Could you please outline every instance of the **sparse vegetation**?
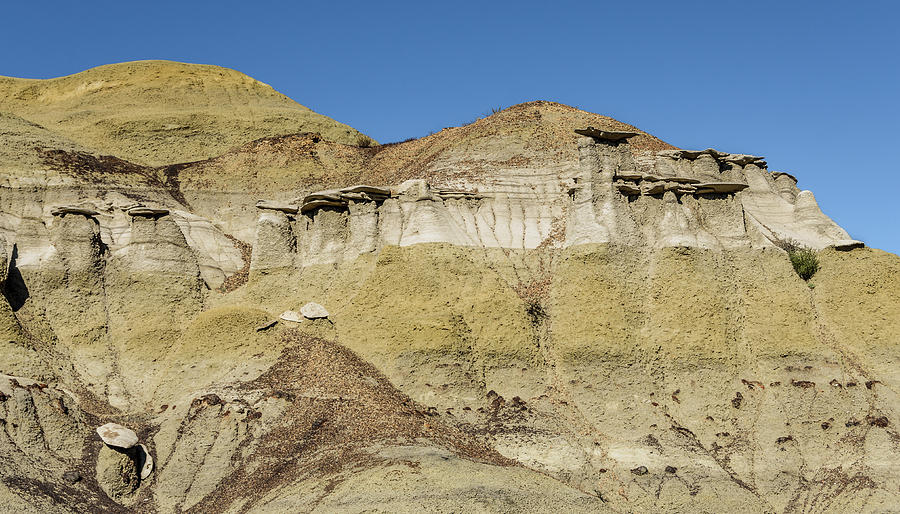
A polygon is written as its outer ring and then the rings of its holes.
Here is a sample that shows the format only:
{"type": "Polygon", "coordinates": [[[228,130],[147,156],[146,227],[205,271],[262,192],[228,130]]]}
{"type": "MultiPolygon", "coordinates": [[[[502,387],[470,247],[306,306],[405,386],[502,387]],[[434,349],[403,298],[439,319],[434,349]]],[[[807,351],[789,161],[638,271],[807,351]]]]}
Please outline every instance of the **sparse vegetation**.
{"type": "MultiPolygon", "coordinates": [[[[382,144],[379,146],[386,147],[398,145],[409,142],[414,141],[419,138],[413,137],[411,137],[406,139],[398,141],[390,142],[382,144]]],[[[429,135],[433,134],[433,132],[432,131],[429,135]]]]}
{"type": "Polygon", "coordinates": [[[804,247],[788,252],[791,263],[798,275],[803,279],[808,281],[818,270],[819,264],[817,256],[815,252],[808,248],[804,247]]]}
{"type": "Polygon", "coordinates": [[[356,142],[358,147],[363,148],[368,148],[372,147],[376,144],[374,140],[370,137],[366,135],[360,134],[357,138],[356,142]]]}
{"type": "Polygon", "coordinates": [[[539,325],[547,315],[545,310],[540,300],[533,298],[526,300],[526,311],[533,325],[539,325]]]}
{"type": "Polygon", "coordinates": [[[818,258],[815,251],[808,247],[792,240],[786,240],[775,243],[787,252],[791,263],[795,271],[803,280],[807,281],[818,271],[819,267],[818,258]]]}
{"type": "Polygon", "coordinates": [[[524,302],[526,312],[534,326],[541,325],[547,316],[547,313],[544,306],[549,297],[551,281],[551,277],[549,273],[545,271],[538,277],[527,282],[522,282],[514,286],[513,289],[524,302]]]}

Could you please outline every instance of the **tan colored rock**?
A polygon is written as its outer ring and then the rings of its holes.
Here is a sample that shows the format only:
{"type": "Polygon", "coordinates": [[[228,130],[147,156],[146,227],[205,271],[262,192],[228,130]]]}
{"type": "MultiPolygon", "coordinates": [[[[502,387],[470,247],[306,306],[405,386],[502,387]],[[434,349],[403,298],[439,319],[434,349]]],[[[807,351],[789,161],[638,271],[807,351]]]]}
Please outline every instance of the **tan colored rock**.
{"type": "Polygon", "coordinates": [[[97,459],[96,478],[99,485],[110,498],[118,502],[122,502],[128,499],[138,488],[140,484],[140,474],[132,450],[115,449],[103,445],[100,449],[97,459]]]}
{"type": "Polygon", "coordinates": [[[285,311],[279,316],[281,320],[299,323],[303,321],[301,314],[295,311],[287,310],[289,311],[285,311]]]}
{"type": "Polygon", "coordinates": [[[639,172],[635,171],[620,171],[615,172],[615,178],[619,179],[635,181],[642,180],[656,180],[656,177],[651,178],[639,172]]]}
{"type": "Polygon", "coordinates": [[[258,332],[266,330],[274,326],[278,323],[278,322],[277,318],[276,320],[272,320],[265,323],[256,327],[254,330],[258,332]]]}
{"type": "Polygon", "coordinates": [[[164,216],[169,214],[169,210],[162,208],[154,208],[143,206],[139,206],[130,208],[126,211],[128,215],[132,216],[153,217],[157,217],[164,216]]]}
{"type": "Polygon", "coordinates": [[[766,159],[763,157],[744,154],[727,154],[723,159],[723,161],[740,165],[744,166],[751,163],[756,164],[763,163],[766,159]]]}
{"type": "Polygon", "coordinates": [[[307,319],[318,319],[327,318],[329,315],[328,311],[321,305],[317,303],[313,302],[308,302],[300,309],[300,313],[307,319]]]}
{"type": "Polygon", "coordinates": [[[663,194],[666,190],[666,186],[665,182],[643,182],[641,186],[641,190],[642,194],[647,195],[663,194]]]}
{"type": "Polygon", "coordinates": [[[295,214],[299,211],[299,207],[296,205],[284,202],[280,202],[265,200],[261,200],[256,203],[256,209],[273,210],[284,212],[288,214],[295,214]]]}
{"type": "Polygon", "coordinates": [[[90,217],[99,215],[99,211],[94,209],[77,206],[59,206],[51,209],[51,215],[56,216],[64,216],[68,214],[73,214],[86,216],[90,216],[90,217]]]}
{"type": "Polygon", "coordinates": [[[346,206],[346,202],[339,196],[336,200],[328,199],[319,199],[305,200],[303,204],[300,208],[300,212],[305,213],[324,207],[329,207],[342,208],[346,206]]]}
{"type": "Polygon", "coordinates": [[[386,188],[367,185],[354,185],[339,189],[339,191],[344,194],[353,193],[364,193],[373,198],[383,198],[390,197],[392,193],[390,188],[386,188]]]}
{"type": "Polygon", "coordinates": [[[0,287],[2,287],[7,277],[9,268],[9,255],[7,251],[7,246],[5,238],[0,235],[0,287]]]}
{"type": "Polygon", "coordinates": [[[864,248],[866,246],[864,242],[856,240],[850,239],[843,240],[839,240],[833,243],[830,247],[840,251],[847,251],[860,248],[864,248]]]}
{"type": "Polygon", "coordinates": [[[704,183],[697,183],[693,184],[698,193],[733,193],[741,191],[747,188],[749,186],[745,183],[725,182],[708,182],[704,183]]]}
{"type": "Polygon", "coordinates": [[[623,183],[617,183],[615,186],[619,192],[625,195],[632,196],[641,195],[641,188],[633,184],[623,183]]]}
{"type": "Polygon", "coordinates": [[[265,271],[293,267],[296,253],[296,238],[292,222],[287,213],[282,209],[265,209],[260,211],[257,220],[255,240],[253,244],[250,267],[251,271],[265,271]]]}

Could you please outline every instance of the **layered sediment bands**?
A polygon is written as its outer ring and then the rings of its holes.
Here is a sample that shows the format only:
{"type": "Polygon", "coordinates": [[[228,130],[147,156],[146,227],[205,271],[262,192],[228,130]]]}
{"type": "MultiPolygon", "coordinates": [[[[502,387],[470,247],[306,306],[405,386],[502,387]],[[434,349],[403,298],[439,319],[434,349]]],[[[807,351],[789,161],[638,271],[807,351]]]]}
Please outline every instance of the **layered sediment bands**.
{"type": "Polygon", "coordinates": [[[0,149],[0,191],[4,302],[0,302],[0,372],[19,378],[0,379],[0,509],[19,511],[156,509],[161,512],[380,509],[405,511],[444,508],[525,511],[886,511],[900,502],[898,383],[900,258],[861,246],[823,214],[790,174],[769,171],[762,157],[708,150],[678,150],[622,124],[553,104],[518,105],[488,119],[419,140],[367,149],[339,145],[312,134],[258,140],[206,161],[154,168],[92,154],[24,122],[15,149],[29,148],[28,137],[61,146],[52,159],[35,154],[13,166],[0,149]],[[92,433],[107,421],[131,426],[157,465],[153,474],[124,488],[109,488],[121,463],[92,433]],[[782,247],[787,243],[814,248],[822,266],[809,282],[799,279],[782,247]],[[324,306],[328,317],[281,316],[311,302],[324,306]]]}
{"type": "Polygon", "coordinates": [[[133,216],[130,242],[111,254],[106,275],[106,281],[109,339],[119,356],[119,367],[127,393],[141,398],[146,395],[148,385],[144,383],[148,366],[169,352],[183,329],[201,310],[203,303],[202,281],[196,258],[174,220],[168,215],[156,216],[133,216]]]}
{"type": "Polygon", "coordinates": [[[783,174],[776,175],[761,168],[762,158],[707,150],[700,152],[663,150],[650,161],[637,159],[629,143],[580,138],[577,173],[558,174],[555,181],[544,176],[504,175],[467,183],[460,189],[433,188],[423,180],[410,180],[383,191],[377,196],[358,195],[348,200],[352,190],[371,186],[359,186],[319,192],[283,205],[273,202],[258,204],[257,241],[250,271],[283,268],[293,253],[296,267],[341,262],[389,245],[405,246],[422,243],[445,243],[468,247],[531,249],[541,246],[566,247],[596,243],[656,248],[681,247],[724,250],[778,246],[788,243],[816,248],[857,244],[818,209],[811,193],[798,191],[783,174]]]}
{"type": "MultiPolygon", "coordinates": [[[[301,329],[330,335],[376,365],[403,392],[433,410],[434,420],[470,426],[501,453],[577,488],[601,495],[612,507],[641,510],[709,508],[713,505],[748,511],[790,510],[799,503],[826,500],[832,508],[876,511],[895,502],[896,411],[890,376],[896,358],[894,317],[883,305],[895,305],[896,257],[866,249],[824,252],[815,290],[797,277],[781,250],[673,248],[651,250],[605,244],[551,250],[507,252],[440,244],[395,246],[341,264],[289,268],[252,276],[247,286],[215,302],[222,305],[181,324],[179,334],[129,347],[118,356],[124,364],[140,355],[143,387],[155,383],[152,411],[168,405],[153,423],[160,425],[157,460],[161,468],[155,499],[163,510],[187,507],[218,490],[216,483],[235,468],[208,463],[232,463],[237,447],[263,436],[251,431],[231,384],[257,377],[273,364],[272,355],[286,326],[254,330],[285,309],[317,300],[328,308],[331,321],[301,322],[301,329]],[[855,298],[872,298],[851,322],[835,317],[849,308],[843,303],[848,289],[855,298]],[[207,414],[183,412],[194,399],[211,392],[218,395],[207,414]],[[203,438],[209,438],[209,461],[188,454],[203,438]],[[546,295],[529,296],[527,288],[549,278],[546,295]],[[154,344],[171,340],[166,353],[153,363],[154,344]],[[836,494],[833,487],[844,482],[853,485],[836,494]],[[885,272],[877,281],[870,262],[885,272]],[[878,352],[878,362],[861,356],[878,352]],[[163,449],[177,438],[176,450],[163,449]],[[844,333],[831,327],[846,323],[844,333]]],[[[319,487],[301,480],[260,499],[260,505],[287,505],[295,495],[319,487]]],[[[272,427],[261,405],[244,397],[262,416],[259,427],[272,427]]],[[[414,449],[417,461],[432,463],[429,450],[414,449]]],[[[369,483],[359,475],[346,483],[369,483]]],[[[122,365],[122,375],[138,372],[122,365]]]]}

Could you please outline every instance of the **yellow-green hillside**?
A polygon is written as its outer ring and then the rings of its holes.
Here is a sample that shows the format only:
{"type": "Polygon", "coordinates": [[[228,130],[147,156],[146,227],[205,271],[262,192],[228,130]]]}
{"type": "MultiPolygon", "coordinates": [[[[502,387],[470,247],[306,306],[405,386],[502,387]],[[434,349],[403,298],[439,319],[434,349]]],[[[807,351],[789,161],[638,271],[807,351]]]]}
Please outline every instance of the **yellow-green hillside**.
{"type": "Polygon", "coordinates": [[[319,132],[326,139],[354,145],[360,133],[355,129],[319,114],[279,93],[270,86],[234,70],[216,66],[160,61],[138,61],[102,66],[72,75],[44,80],[0,77],[0,111],[10,112],[103,154],[110,154],[139,164],[158,165],[199,160],[219,155],[229,148],[259,138],[302,132],[319,132]]]}

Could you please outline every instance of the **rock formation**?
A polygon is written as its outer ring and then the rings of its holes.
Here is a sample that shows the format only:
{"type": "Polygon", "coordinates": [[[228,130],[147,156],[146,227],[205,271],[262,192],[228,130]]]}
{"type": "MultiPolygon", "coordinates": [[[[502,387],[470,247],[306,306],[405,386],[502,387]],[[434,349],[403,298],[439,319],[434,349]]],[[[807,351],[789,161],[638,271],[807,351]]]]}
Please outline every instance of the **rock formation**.
{"type": "MultiPolygon", "coordinates": [[[[151,136],[160,118],[124,111],[122,120],[144,128],[112,141],[99,127],[81,133],[64,94],[43,107],[17,94],[0,101],[0,143],[0,284],[0,510],[12,512],[155,511],[252,512],[334,510],[576,511],[884,512],[899,504],[900,443],[896,369],[900,361],[900,258],[863,245],[822,213],[812,195],[789,173],[770,171],[763,157],[716,150],[681,150],[626,124],[550,102],[531,102],[417,140],[365,148],[346,144],[358,133],[324,119],[321,133],[247,132],[239,114],[218,110],[184,149],[185,138],[151,136]],[[797,275],[784,249],[811,248],[820,267],[808,282],[797,275]]],[[[223,71],[220,86],[236,92],[229,102],[249,105],[270,90],[235,72],[223,71]]],[[[186,74],[203,82],[209,70],[139,62],[125,67],[147,77],[186,74]]],[[[106,67],[52,82],[56,92],[119,75],[122,67],[106,67]]],[[[103,91],[85,117],[125,107],[112,91],[103,91]]],[[[17,79],[0,81],[11,92],[25,86],[17,79]]]]}
{"type": "Polygon", "coordinates": [[[96,431],[103,441],[107,445],[124,449],[130,449],[138,443],[138,437],[133,431],[121,425],[114,423],[109,423],[97,428],[96,431]]]}

